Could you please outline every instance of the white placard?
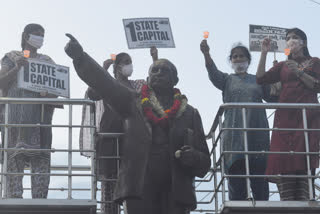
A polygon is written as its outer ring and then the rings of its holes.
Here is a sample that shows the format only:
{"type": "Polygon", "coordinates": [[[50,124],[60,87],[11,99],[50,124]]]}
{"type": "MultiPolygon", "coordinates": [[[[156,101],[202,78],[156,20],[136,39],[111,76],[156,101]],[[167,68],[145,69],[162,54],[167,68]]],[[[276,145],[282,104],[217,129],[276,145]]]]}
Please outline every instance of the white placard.
{"type": "Polygon", "coordinates": [[[133,19],[123,19],[123,22],[126,36],[129,49],[148,48],[154,46],[158,48],[175,48],[175,46],[171,29],[170,23],[168,18],[135,18],[133,19]]]}
{"type": "Polygon", "coordinates": [[[286,35],[287,29],[285,28],[274,27],[270,26],[250,25],[249,28],[249,47],[250,51],[256,51],[260,52],[263,39],[267,37],[268,37],[272,40],[271,42],[270,51],[273,52],[283,52],[286,47],[286,35]]]}
{"type": "Polygon", "coordinates": [[[70,97],[69,78],[69,68],[65,66],[54,64],[32,59],[28,59],[29,64],[24,68],[23,66],[18,73],[18,87],[28,90],[36,92],[46,92],[55,95],[65,97],[70,97]]]}

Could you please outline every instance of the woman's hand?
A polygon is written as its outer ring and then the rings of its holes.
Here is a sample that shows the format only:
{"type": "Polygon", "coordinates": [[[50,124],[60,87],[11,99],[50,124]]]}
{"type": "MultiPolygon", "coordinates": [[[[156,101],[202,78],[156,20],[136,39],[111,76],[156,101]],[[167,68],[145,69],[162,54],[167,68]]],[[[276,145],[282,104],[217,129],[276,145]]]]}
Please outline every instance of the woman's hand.
{"type": "Polygon", "coordinates": [[[153,61],[159,60],[158,59],[158,49],[154,46],[153,45],[150,49],[150,54],[152,57],[153,61]]]}
{"type": "Polygon", "coordinates": [[[26,58],[22,57],[20,57],[20,58],[16,60],[16,63],[19,71],[22,66],[27,66],[28,64],[28,62],[26,58]]]}
{"type": "Polygon", "coordinates": [[[104,61],[103,66],[104,69],[107,70],[109,69],[110,65],[111,65],[115,62],[111,59],[108,59],[104,61]]]}
{"type": "Polygon", "coordinates": [[[210,49],[207,43],[207,40],[206,39],[202,40],[202,41],[200,45],[200,49],[201,51],[204,55],[209,54],[210,49]]]}
{"type": "Polygon", "coordinates": [[[287,67],[288,65],[289,70],[293,71],[294,73],[298,73],[298,69],[299,70],[297,62],[296,62],[293,60],[288,60],[287,62],[286,60],[287,67]]]}
{"type": "Polygon", "coordinates": [[[271,39],[269,38],[264,38],[264,39],[261,46],[261,52],[266,54],[270,49],[270,47],[271,39]]]}

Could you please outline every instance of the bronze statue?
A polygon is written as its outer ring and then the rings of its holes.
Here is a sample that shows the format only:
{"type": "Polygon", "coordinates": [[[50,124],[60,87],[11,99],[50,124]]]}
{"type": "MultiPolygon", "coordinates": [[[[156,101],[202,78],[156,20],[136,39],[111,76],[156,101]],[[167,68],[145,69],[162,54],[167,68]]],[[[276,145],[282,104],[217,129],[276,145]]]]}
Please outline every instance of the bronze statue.
{"type": "Polygon", "coordinates": [[[71,39],[65,48],[66,53],[73,59],[74,66],[80,78],[101,95],[125,120],[123,129],[125,134],[121,147],[121,164],[114,197],[115,202],[123,203],[127,214],[185,214],[196,208],[196,199],[194,183],[195,176],[204,177],[210,168],[210,157],[203,130],[200,116],[197,110],[187,104],[187,98],[177,89],[173,87],[178,83],[177,69],[169,60],[163,59],[156,60],[149,69],[148,84],[142,87],[141,94],[122,85],[108,74],[104,74],[104,69],[87,54],[76,39],[71,34],[65,34],[71,39]]]}

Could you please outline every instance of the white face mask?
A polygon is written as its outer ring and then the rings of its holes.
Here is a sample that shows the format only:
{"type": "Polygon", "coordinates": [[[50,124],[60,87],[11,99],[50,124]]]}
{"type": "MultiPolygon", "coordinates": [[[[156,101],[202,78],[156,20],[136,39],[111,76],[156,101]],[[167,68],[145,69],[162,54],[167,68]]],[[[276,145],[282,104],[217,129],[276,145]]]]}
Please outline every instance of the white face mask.
{"type": "Polygon", "coordinates": [[[30,33],[29,38],[27,41],[28,44],[37,49],[41,48],[43,44],[44,38],[44,37],[31,34],[30,33]]]}
{"type": "Polygon", "coordinates": [[[287,41],[287,46],[290,50],[291,53],[295,53],[299,51],[303,46],[303,41],[300,39],[289,39],[291,40],[287,41]]]}
{"type": "Polygon", "coordinates": [[[237,74],[241,73],[245,73],[247,70],[249,65],[248,61],[244,61],[246,62],[236,63],[232,63],[232,68],[235,72],[237,74]]]}
{"type": "Polygon", "coordinates": [[[122,65],[121,68],[120,73],[126,77],[128,77],[132,75],[133,71],[133,65],[131,64],[127,65],[122,65]]]}

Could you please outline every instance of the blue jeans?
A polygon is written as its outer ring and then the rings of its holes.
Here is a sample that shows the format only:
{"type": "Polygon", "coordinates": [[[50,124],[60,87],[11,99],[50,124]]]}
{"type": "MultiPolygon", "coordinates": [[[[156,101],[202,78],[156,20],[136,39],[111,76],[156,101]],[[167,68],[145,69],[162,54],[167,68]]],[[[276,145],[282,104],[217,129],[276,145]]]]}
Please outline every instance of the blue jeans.
{"type": "MultiPolygon", "coordinates": [[[[229,178],[228,180],[229,200],[247,200],[248,196],[247,195],[247,187],[245,178],[229,178]]],[[[250,178],[250,184],[254,200],[269,200],[269,188],[268,181],[264,178],[250,178]]],[[[265,175],[266,164],[265,160],[261,158],[256,159],[252,159],[249,161],[250,171],[250,175],[265,175]]],[[[229,175],[245,175],[245,159],[240,159],[233,164],[229,170],[229,175]]]]}

